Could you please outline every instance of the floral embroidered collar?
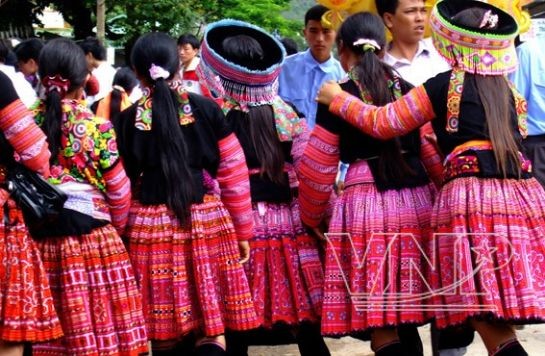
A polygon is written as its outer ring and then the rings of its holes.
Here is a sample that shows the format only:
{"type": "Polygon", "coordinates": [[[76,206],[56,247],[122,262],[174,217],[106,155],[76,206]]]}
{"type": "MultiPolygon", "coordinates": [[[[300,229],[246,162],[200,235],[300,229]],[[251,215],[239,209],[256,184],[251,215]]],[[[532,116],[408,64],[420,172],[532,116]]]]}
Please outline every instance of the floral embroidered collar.
{"type": "MultiPolygon", "coordinates": [[[[57,156],[52,158],[50,182],[57,184],[72,182],[88,183],[103,192],[107,191],[103,175],[103,170],[113,166],[119,157],[113,126],[109,120],[96,116],[88,109],[83,100],[62,99],[61,103],[62,113],[62,123],[61,148],[57,156]]],[[[44,125],[45,117],[45,102],[40,100],[31,109],[34,115],[35,122],[40,126],[44,125]]]]}
{"type": "MultiPolygon", "coordinates": [[[[135,124],[136,128],[143,131],[150,131],[152,127],[152,97],[151,99],[152,90],[148,87],[144,87],[142,96],[138,102],[135,124]]],[[[178,99],[180,104],[178,114],[179,112],[179,123],[183,126],[193,123],[195,120],[189,100],[189,93],[179,86],[174,89],[178,94],[178,99]]]]}
{"type": "MultiPolygon", "coordinates": [[[[361,85],[357,76],[355,72],[355,67],[352,67],[348,73],[348,78],[354,82],[358,87],[360,91],[360,95],[362,100],[367,104],[373,104],[373,100],[368,90],[361,85]]],[[[398,77],[394,77],[393,79],[387,78],[388,87],[392,93],[394,100],[398,98],[402,97],[401,84],[398,77]]]]}
{"type": "MultiPolygon", "coordinates": [[[[447,98],[447,122],[445,130],[450,133],[454,133],[458,132],[459,126],[460,107],[465,78],[465,72],[463,69],[454,67],[452,71],[449,84],[447,98]]],[[[527,103],[524,97],[518,92],[513,84],[509,81],[508,81],[515,103],[519,132],[523,138],[526,138],[528,134],[527,117],[527,103]]]]}
{"type": "MultiPolygon", "coordinates": [[[[63,117],[63,121],[66,120],[66,116],[69,114],[80,117],[92,117],[93,113],[89,110],[85,109],[87,108],[86,104],[84,100],[68,99],[62,99],[61,104],[61,108],[63,117]]],[[[45,100],[37,100],[34,105],[30,106],[30,110],[33,114],[35,121],[39,126],[43,125],[45,118],[45,110],[46,112],[45,100]]]]}
{"type": "MultiPolygon", "coordinates": [[[[300,118],[293,108],[282,100],[278,95],[273,100],[272,104],[269,104],[272,106],[275,120],[275,124],[278,136],[281,142],[293,141],[293,136],[296,136],[300,134],[304,131],[304,125],[302,122],[305,118],[300,118]]],[[[232,110],[237,110],[248,113],[248,107],[237,103],[234,99],[226,97],[223,102],[222,109],[225,115],[232,110]]]]}

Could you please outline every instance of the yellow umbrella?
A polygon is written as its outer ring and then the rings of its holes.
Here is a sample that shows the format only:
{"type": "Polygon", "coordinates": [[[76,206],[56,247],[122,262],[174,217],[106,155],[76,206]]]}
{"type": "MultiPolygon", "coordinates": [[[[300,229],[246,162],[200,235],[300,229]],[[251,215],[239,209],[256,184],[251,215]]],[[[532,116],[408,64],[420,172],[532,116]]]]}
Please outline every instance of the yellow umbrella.
{"type": "MultiPolygon", "coordinates": [[[[375,0],[317,0],[317,3],[326,7],[330,10],[322,17],[322,23],[327,27],[337,29],[345,18],[351,14],[364,11],[377,14],[375,0]]],[[[522,5],[528,3],[528,0],[480,0],[489,3],[511,14],[517,21],[519,25],[519,30],[521,33],[525,32],[529,29],[531,22],[528,12],[522,10],[522,5]]],[[[432,0],[425,2],[429,14],[431,9],[438,0],[432,0]]],[[[426,25],[425,38],[431,35],[429,26],[426,25]]]]}

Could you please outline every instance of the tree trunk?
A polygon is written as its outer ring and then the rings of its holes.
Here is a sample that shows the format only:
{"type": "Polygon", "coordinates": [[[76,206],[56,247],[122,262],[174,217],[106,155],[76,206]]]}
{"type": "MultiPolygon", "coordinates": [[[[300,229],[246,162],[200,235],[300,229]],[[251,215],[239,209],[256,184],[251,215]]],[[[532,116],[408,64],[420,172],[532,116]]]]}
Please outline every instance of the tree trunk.
{"type": "Polygon", "coordinates": [[[91,17],[93,10],[85,7],[85,2],[82,0],[74,0],[70,1],[63,1],[63,5],[60,10],[64,17],[73,27],[74,32],[74,36],[76,40],[80,39],[84,39],[89,36],[95,36],[93,29],[95,25],[91,17]]]}
{"type": "Polygon", "coordinates": [[[97,0],[97,14],[96,18],[97,38],[103,43],[104,43],[105,37],[105,13],[106,9],[105,0],[97,0]]]}

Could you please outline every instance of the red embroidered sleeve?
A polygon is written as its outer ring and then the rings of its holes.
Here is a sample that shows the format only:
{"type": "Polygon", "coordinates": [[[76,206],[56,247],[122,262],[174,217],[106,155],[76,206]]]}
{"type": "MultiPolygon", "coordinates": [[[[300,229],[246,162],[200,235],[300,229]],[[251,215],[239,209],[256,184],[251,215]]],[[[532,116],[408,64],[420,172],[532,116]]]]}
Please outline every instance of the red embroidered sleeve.
{"type": "Polygon", "coordinates": [[[421,146],[420,157],[423,164],[430,178],[435,184],[436,186],[440,186],[443,176],[443,172],[442,155],[437,144],[437,138],[430,123],[425,123],[420,129],[421,146]]]}
{"type": "Polygon", "coordinates": [[[106,199],[110,207],[110,212],[113,226],[114,226],[120,235],[122,235],[124,231],[128,218],[131,199],[130,181],[126,174],[121,160],[118,160],[114,165],[114,166],[104,172],[103,177],[106,184],[106,199]]]}
{"type": "Polygon", "coordinates": [[[365,133],[379,139],[390,139],[410,132],[436,116],[429,98],[424,87],[420,86],[414,88],[405,95],[396,101],[385,106],[381,107],[365,104],[358,98],[351,95],[346,92],[342,92],[335,97],[329,107],[330,111],[348,122],[365,133]]]}
{"type": "Polygon", "coordinates": [[[299,200],[301,209],[301,218],[304,224],[311,227],[316,227],[321,221],[328,206],[328,202],[331,195],[337,172],[340,153],[339,148],[339,136],[332,133],[326,130],[317,124],[312,132],[307,145],[300,162],[298,174],[300,180],[299,187],[299,200]]]}
{"type": "Polygon", "coordinates": [[[217,178],[221,191],[221,197],[224,204],[232,217],[234,226],[239,240],[249,240],[253,235],[253,217],[251,201],[249,177],[245,156],[238,140],[235,135],[232,133],[219,141],[220,162],[217,173],[217,178]]]}
{"type": "Polygon", "coordinates": [[[301,158],[302,158],[305,149],[309,139],[310,134],[310,130],[308,128],[306,124],[306,120],[301,120],[300,126],[302,129],[301,133],[293,135],[291,154],[293,161],[294,166],[297,168],[301,158]]]}
{"type": "Polygon", "coordinates": [[[288,175],[290,188],[297,188],[299,184],[297,173],[299,170],[299,165],[309,138],[309,131],[305,120],[301,120],[300,124],[302,128],[301,133],[294,135],[292,141],[291,156],[294,164],[285,163],[288,175]]]}
{"type": "Polygon", "coordinates": [[[42,130],[36,124],[33,117],[24,104],[18,99],[0,110],[0,128],[11,145],[19,156],[22,163],[30,169],[38,172],[47,177],[49,176],[49,164],[50,152],[46,141],[46,137],[42,130]]]}

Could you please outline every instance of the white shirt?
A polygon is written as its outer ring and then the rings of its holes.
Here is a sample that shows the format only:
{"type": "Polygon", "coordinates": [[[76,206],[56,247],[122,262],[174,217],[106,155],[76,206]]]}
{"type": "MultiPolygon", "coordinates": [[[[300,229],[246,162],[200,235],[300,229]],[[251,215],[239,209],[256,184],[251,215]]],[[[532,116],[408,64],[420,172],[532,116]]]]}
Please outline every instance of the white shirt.
{"type": "Polygon", "coordinates": [[[139,84],[134,87],[129,96],[129,100],[133,103],[137,102],[143,95],[143,92],[141,87],[140,84],[139,84]]]}
{"type": "Polygon", "coordinates": [[[16,72],[14,67],[10,66],[0,63],[0,70],[9,77],[12,82],[15,89],[20,99],[28,109],[35,103],[37,99],[37,95],[32,86],[25,78],[21,72],[16,72]]]}
{"type": "Polygon", "coordinates": [[[99,92],[94,96],[89,96],[87,99],[89,106],[94,102],[103,98],[112,90],[113,79],[117,70],[105,61],[102,61],[98,67],[93,70],[92,74],[95,76],[99,83],[99,92]]]}
{"type": "Polygon", "coordinates": [[[430,37],[419,42],[419,46],[415,56],[411,62],[405,58],[396,58],[388,52],[385,53],[383,61],[391,66],[399,73],[402,78],[415,86],[417,86],[423,83],[428,79],[440,73],[447,71],[451,69],[449,65],[437,51],[431,41],[430,37]]]}

